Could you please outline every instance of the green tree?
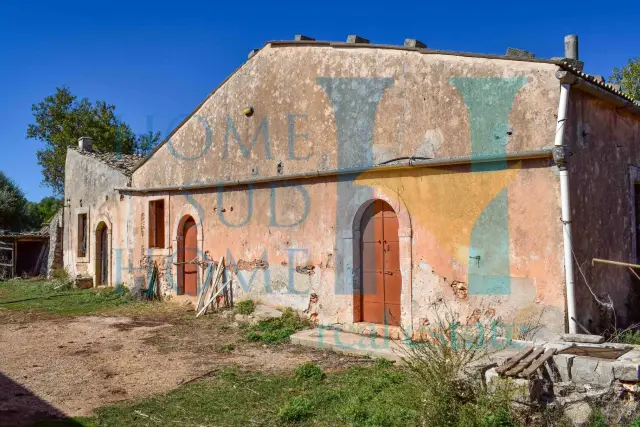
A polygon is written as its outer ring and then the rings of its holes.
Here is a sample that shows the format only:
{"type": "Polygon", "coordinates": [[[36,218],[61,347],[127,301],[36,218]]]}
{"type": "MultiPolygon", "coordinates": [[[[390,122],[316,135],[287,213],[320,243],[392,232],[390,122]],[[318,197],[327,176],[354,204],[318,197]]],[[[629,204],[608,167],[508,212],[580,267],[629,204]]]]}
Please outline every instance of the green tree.
{"type": "Polygon", "coordinates": [[[62,206],[62,200],[61,200],[51,196],[43,198],[40,202],[26,202],[26,219],[28,227],[34,229],[40,228],[42,225],[50,222],[58,211],[62,206]]]}
{"type": "Polygon", "coordinates": [[[26,199],[22,190],[13,180],[6,176],[4,172],[0,171],[0,230],[5,230],[17,232],[38,229],[44,224],[49,223],[53,217],[62,206],[62,200],[50,196],[44,198],[39,202],[31,202],[26,199]]]}
{"type": "Polygon", "coordinates": [[[610,83],[621,85],[621,90],[636,100],[640,102],[640,57],[636,58],[630,59],[627,65],[620,68],[615,67],[610,78],[610,83]]]}
{"type": "Polygon", "coordinates": [[[46,223],[50,222],[58,211],[62,206],[62,200],[51,196],[47,197],[44,197],[41,201],[36,204],[39,217],[41,218],[41,223],[46,223]]]}
{"type": "Polygon", "coordinates": [[[129,125],[117,118],[115,114],[115,106],[103,101],[93,103],[86,98],[80,100],[66,87],[56,88],[56,93],[47,97],[42,101],[32,106],[32,111],[35,123],[29,124],[26,137],[44,142],[45,147],[37,152],[38,163],[43,167],[43,184],[52,188],[55,195],[62,196],[64,192],[64,171],[67,147],[77,144],[78,137],[87,136],[93,137],[93,147],[104,152],[118,152],[123,154],[146,153],[160,140],[160,132],[152,132],[138,136],[132,130],[129,125]]]}
{"type": "Polygon", "coordinates": [[[26,209],[27,201],[22,191],[15,182],[6,176],[4,172],[0,171],[0,230],[19,231],[26,222],[26,209]]]}
{"type": "Polygon", "coordinates": [[[154,132],[150,130],[149,132],[138,135],[137,139],[138,143],[137,150],[137,154],[145,155],[145,156],[150,154],[156,146],[160,140],[162,134],[158,131],[154,132]]]}

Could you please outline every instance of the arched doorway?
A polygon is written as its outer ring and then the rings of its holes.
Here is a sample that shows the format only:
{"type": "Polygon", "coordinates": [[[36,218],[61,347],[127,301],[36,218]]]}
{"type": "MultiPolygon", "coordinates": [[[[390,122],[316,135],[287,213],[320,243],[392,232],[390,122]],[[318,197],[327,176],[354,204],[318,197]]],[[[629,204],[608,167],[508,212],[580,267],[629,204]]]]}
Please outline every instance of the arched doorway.
{"type": "Polygon", "coordinates": [[[400,258],[399,223],[395,212],[389,204],[381,200],[374,200],[366,209],[363,214],[360,225],[361,235],[360,239],[361,259],[361,291],[354,296],[359,300],[354,302],[355,307],[359,307],[359,313],[356,313],[357,321],[398,326],[401,322],[401,301],[402,279],[400,269],[400,258]]]}
{"type": "Polygon", "coordinates": [[[109,285],[109,231],[107,226],[104,222],[100,222],[97,227],[96,232],[96,268],[95,281],[97,286],[109,285]]]}
{"type": "Polygon", "coordinates": [[[198,267],[196,263],[198,256],[198,239],[196,222],[190,215],[181,222],[181,230],[179,230],[178,255],[178,294],[184,294],[192,296],[197,296],[197,289],[198,285],[197,281],[198,267]]]}

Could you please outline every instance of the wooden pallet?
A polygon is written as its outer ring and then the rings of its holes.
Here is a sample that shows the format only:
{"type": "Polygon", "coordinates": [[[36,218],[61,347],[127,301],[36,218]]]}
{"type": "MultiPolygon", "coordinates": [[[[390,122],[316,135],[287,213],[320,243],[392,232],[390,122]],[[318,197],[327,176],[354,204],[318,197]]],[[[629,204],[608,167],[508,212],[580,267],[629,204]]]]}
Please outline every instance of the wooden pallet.
{"type": "Polygon", "coordinates": [[[534,347],[527,347],[508,360],[502,365],[495,370],[500,376],[511,377],[527,378],[534,374],[539,368],[543,367],[546,362],[555,354],[556,349],[547,349],[546,351],[542,348],[534,349],[534,347]]]}

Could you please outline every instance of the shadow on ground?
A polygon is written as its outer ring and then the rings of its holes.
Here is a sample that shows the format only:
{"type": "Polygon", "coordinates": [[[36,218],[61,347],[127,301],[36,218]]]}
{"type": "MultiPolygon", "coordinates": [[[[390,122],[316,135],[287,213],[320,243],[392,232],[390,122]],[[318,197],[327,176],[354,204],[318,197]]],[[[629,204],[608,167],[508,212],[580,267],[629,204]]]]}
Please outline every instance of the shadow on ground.
{"type": "Polygon", "coordinates": [[[0,427],[17,426],[29,426],[35,424],[43,426],[50,425],[76,427],[82,427],[82,424],[68,418],[59,410],[26,388],[4,374],[0,372],[0,427]]]}

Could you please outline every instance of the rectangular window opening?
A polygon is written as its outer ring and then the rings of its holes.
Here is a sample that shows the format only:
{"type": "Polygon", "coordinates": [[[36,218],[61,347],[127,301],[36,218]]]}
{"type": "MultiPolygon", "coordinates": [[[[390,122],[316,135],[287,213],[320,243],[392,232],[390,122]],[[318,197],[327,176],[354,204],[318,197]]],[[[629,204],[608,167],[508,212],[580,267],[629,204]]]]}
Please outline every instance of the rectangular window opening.
{"type": "Polygon", "coordinates": [[[164,199],[154,200],[149,202],[149,248],[165,248],[165,232],[164,209],[164,199]]]}
{"type": "Polygon", "coordinates": [[[87,253],[87,241],[88,237],[87,230],[87,213],[83,214],[79,214],[78,217],[78,257],[86,257],[87,253]]]}

